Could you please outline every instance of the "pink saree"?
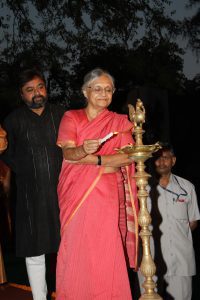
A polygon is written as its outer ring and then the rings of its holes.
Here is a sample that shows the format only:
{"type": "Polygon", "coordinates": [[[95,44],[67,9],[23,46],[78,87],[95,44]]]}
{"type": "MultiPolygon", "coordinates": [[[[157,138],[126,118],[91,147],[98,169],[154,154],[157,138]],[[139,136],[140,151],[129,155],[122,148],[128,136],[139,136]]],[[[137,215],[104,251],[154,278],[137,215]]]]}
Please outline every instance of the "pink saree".
{"type": "MultiPolygon", "coordinates": [[[[132,178],[134,170],[134,165],[124,168],[123,172],[111,173],[103,173],[104,168],[100,166],[71,164],[63,160],[58,187],[58,193],[60,210],[61,232],[61,241],[57,260],[56,283],[56,300],[91,300],[95,299],[100,300],[116,299],[121,300],[132,300],[126,263],[128,259],[131,266],[136,268],[137,260],[137,248],[138,232],[137,217],[138,207],[136,197],[136,189],[135,182],[132,178]],[[125,202],[125,193],[127,197],[125,202]]],[[[121,115],[105,110],[95,119],[89,122],[84,110],[67,111],[61,120],[57,144],[64,144],[68,140],[75,141],[77,145],[81,145],[84,139],[92,139],[101,138],[111,132],[121,132],[104,143],[97,154],[102,155],[114,154],[116,149],[133,142],[131,131],[132,125],[125,115],[121,115]]]]}

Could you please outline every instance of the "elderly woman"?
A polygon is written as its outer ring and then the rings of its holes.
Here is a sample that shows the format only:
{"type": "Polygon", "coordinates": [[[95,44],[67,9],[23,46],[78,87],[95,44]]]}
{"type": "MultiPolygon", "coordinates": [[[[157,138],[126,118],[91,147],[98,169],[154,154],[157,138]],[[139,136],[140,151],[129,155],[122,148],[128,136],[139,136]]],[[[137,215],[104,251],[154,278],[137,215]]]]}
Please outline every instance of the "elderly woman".
{"type": "Polygon", "coordinates": [[[115,149],[134,143],[132,136],[133,125],[128,119],[126,115],[122,115],[112,112],[107,109],[111,102],[115,89],[113,77],[106,71],[99,69],[95,69],[85,75],[82,90],[87,102],[85,109],[67,111],[61,121],[57,143],[62,148],[64,157],[58,186],[58,193],[60,210],[61,230],[61,242],[58,255],[57,268],[56,299],[61,300],[67,299],[80,300],[132,299],[126,263],[128,261],[131,267],[136,267],[137,253],[137,213],[138,209],[136,197],[136,186],[133,178],[134,170],[133,162],[129,159],[127,154],[117,153],[115,149]]]}

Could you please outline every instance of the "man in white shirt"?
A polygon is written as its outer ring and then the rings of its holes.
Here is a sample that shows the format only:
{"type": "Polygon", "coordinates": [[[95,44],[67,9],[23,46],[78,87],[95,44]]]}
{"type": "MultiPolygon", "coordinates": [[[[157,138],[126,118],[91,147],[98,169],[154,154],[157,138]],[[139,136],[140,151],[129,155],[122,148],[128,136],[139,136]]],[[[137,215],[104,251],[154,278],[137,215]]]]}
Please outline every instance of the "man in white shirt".
{"type": "MultiPolygon", "coordinates": [[[[187,180],[171,173],[171,169],[175,165],[176,159],[173,149],[170,145],[165,145],[157,154],[155,161],[155,170],[159,178],[151,187],[150,193],[147,205],[152,217],[152,229],[153,241],[151,244],[151,250],[156,264],[157,272],[156,271],[157,279],[158,293],[166,300],[170,299],[179,300],[190,300],[192,297],[192,278],[196,273],[195,258],[191,231],[196,228],[200,216],[195,189],[193,184],[187,180]]],[[[139,275],[140,287],[143,281],[139,271],[139,275]]]]}

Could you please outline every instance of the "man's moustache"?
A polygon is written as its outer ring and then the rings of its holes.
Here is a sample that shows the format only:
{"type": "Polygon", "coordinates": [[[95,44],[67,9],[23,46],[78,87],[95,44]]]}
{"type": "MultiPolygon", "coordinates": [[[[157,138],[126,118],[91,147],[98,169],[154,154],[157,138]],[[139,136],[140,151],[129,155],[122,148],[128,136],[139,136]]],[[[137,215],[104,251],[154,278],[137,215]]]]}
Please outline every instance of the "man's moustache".
{"type": "Polygon", "coordinates": [[[39,96],[33,96],[32,99],[33,102],[38,99],[43,99],[44,101],[45,97],[41,95],[37,95],[39,96]]]}

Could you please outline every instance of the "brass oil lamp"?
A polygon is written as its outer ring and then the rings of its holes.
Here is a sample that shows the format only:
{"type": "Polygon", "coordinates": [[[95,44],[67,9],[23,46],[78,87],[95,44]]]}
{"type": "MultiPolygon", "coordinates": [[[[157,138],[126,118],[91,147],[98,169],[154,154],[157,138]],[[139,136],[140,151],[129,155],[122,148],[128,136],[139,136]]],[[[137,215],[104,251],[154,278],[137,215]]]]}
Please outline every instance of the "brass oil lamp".
{"type": "Polygon", "coordinates": [[[152,145],[143,145],[142,138],[144,131],[142,127],[145,122],[145,109],[141,100],[139,98],[136,103],[136,109],[130,104],[128,105],[129,109],[129,116],[131,121],[134,125],[135,144],[126,146],[118,150],[121,153],[127,153],[132,160],[136,163],[136,172],[134,176],[136,180],[136,184],[138,189],[137,194],[139,201],[140,208],[139,211],[138,222],[141,228],[139,235],[142,241],[142,259],[140,267],[140,270],[145,279],[143,284],[144,292],[139,299],[142,300],[157,300],[157,299],[161,300],[162,298],[155,292],[156,284],[153,279],[156,272],[156,266],[153,260],[151,255],[150,244],[150,239],[152,235],[149,226],[151,223],[151,217],[148,211],[147,206],[147,198],[149,194],[146,188],[148,184],[148,180],[150,176],[145,170],[145,161],[151,157],[152,157],[152,154],[161,148],[160,144],[158,142],[152,145]]]}

